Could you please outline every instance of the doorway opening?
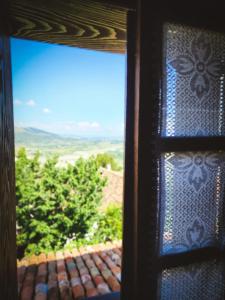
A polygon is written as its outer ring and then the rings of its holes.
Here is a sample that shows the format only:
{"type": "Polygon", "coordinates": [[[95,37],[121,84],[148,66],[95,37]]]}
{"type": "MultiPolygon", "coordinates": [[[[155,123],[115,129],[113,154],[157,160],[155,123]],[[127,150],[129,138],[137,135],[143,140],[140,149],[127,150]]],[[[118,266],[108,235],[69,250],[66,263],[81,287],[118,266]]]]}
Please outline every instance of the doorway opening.
{"type": "Polygon", "coordinates": [[[43,293],[47,298],[53,294],[62,298],[64,294],[74,298],[95,296],[120,290],[121,278],[122,203],[123,195],[124,141],[124,126],[125,112],[124,108],[125,72],[125,55],[106,53],[11,38],[15,133],[16,165],[17,229],[18,281],[20,299],[26,295],[28,300],[43,293]]]}

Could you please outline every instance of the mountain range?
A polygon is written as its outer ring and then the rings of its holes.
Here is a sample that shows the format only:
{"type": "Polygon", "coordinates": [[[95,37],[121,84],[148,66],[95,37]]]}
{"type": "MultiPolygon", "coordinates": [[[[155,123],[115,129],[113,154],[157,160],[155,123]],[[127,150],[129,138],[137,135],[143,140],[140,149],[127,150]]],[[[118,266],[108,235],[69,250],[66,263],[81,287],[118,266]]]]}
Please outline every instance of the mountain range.
{"type": "Polygon", "coordinates": [[[59,156],[63,161],[73,161],[80,157],[86,157],[100,153],[109,153],[115,157],[120,164],[123,164],[124,143],[121,138],[102,138],[98,137],[94,138],[80,137],[69,137],[65,136],[42,130],[37,128],[29,127],[15,127],[15,143],[16,151],[22,147],[26,147],[28,155],[33,155],[36,151],[40,151],[41,155],[44,157],[49,156],[55,154],[59,156]]]}

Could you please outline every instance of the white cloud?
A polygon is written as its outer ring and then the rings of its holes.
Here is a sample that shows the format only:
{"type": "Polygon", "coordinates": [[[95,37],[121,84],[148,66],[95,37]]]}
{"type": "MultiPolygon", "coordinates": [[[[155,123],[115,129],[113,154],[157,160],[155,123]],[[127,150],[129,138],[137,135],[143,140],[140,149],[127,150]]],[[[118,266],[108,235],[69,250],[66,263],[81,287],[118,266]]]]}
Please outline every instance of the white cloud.
{"type": "Polygon", "coordinates": [[[121,122],[117,124],[113,124],[109,127],[96,121],[82,121],[78,122],[72,121],[60,122],[42,122],[34,121],[30,123],[18,123],[17,121],[17,126],[24,127],[32,127],[41,129],[47,131],[68,136],[75,136],[98,137],[123,137],[124,133],[122,129],[123,125],[121,122]]]}
{"type": "Polygon", "coordinates": [[[90,121],[90,122],[86,121],[76,122],[72,121],[69,121],[65,122],[56,122],[44,123],[42,122],[41,124],[37,123],[32,123],[32,125],[33,126],[29,125],[31,127],[35,127],[48,131],[60,134],[77,135],[85,134],[86,135],[97,135],[102,133],[103,135],[104,128],[98,122],[94,121],[90,121]]]}
{"type": "Polygon", "coordinates": [[[33,107],[37,104],[36,103],[35,101],[31,99],[32,100],[27,101],[26,104],[28,106],[33,107]]]}
{"type": "Polygon", "coordinates": [[[91,128],[100,128],[100,124],[96,122],[93,122],[90,124],[91,128]]]}
{"type": "Polygon", "coordinates": [[[79,122],[78,124],[78,128],[83,130],[98,129],[100,128],[100,124],[96,122],[90,122],[87,121],[83,122],[79,122]]]}
{"type": "Polygon", "coordinates": [[[29,123],[27,126],[27,124],[23,122],[19,122],[15,121],[15,125],[14,123],[15,127],[29,127],[29,123]]]}
{"type": "Polygon", "coordinates": [[[44,108],[43,111],[43,113],[47,114],[51,113],[50,109],[46,108],[44,108]]]}
{"type": "Polygon", "coordinates": [[[14,104],[18,106],[23,104],[23,102],[17,99],[15,99],[14,104]]]}

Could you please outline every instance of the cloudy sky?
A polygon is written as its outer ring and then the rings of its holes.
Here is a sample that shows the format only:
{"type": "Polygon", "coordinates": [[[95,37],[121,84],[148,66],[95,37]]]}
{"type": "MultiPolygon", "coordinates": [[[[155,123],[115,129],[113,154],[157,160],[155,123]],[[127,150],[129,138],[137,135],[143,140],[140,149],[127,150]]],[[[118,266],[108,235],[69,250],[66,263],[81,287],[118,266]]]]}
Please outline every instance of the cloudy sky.
{"type": "Polygon", "coordinates": [[[44,43],[32,42],[19,39],[11,39],[13,82],[14,114],[16,126],[28,127],[34,127],[57,133],[69,135],[89,136],[122,137],[124,131],[125,95],[125,56],[123,55],[100,52],[62,46],[51,45],[44,43]]]}

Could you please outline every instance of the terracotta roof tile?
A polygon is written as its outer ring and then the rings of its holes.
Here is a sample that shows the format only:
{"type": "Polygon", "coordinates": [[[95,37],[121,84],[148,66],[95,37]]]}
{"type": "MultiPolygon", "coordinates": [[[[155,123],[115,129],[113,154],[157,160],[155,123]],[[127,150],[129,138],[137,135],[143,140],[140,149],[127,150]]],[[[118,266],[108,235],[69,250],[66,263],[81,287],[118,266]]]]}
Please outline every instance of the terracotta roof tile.
{"type": "Polygon", "coordinates": [[[110,243],[84,247],[78,249],[59,251],[55,253],[43,254],[26,258],[18,262],[18,291],[20,300],[71,300],[77,300],[86,299],[90,297],[106,294],[120,290],[121,272],[121,242],[110,243]]]}

